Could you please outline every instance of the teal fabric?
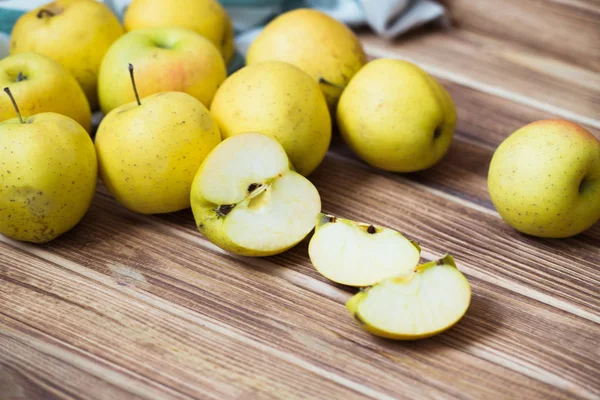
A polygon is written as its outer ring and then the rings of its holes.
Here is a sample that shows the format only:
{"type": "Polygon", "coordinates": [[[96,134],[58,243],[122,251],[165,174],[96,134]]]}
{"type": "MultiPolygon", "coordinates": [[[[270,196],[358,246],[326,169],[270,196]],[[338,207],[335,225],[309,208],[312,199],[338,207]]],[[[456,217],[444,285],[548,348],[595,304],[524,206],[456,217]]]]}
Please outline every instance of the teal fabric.
{"type": "MultiPolygon", "coordinates": [[[[351,26],[368,25],[376,33],[385,38],[393,38],[413,28],[437,19],[447,24],[445,9],[435,0],[220,0],[227,10],[232,19],[236,35],[236,46],[238,53],[230,67],[230,73],[244,64],[243,54],[264,25],[281,13],[292,9],[304,7],[317,9],[351,26]]],[[[8,55],[9,34],[16,20],[26,11],[45,4],[51,0],[0,0],[0,59],[8,55]]],[[[131,0],[99,0],[105,3],[121,18],[131,0]]]]}
{"type": "Polygon", "coordinates": [[[10,34],[12,27],[17,20],[25,11],[5,8],[0,8],[0,32],[7,34],[10,34]]]}

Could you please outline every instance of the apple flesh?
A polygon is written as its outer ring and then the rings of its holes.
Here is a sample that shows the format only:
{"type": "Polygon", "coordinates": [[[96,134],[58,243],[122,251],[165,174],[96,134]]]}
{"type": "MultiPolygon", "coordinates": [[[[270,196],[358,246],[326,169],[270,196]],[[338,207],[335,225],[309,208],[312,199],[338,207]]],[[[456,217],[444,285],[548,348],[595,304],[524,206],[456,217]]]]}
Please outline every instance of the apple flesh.
{"type": "Polygon", "coordinates": [[[447,330],[459,321],[466,312],[470,303],[471,291],[468,281],[457,268],[452,257],[448,255],[441,259],[418,266],[411,274],[386,279],[375,285],[358,293],[349,300],[346,307],[363,328],[375,335],[391,339],[408,340],[427,338],[447,330]]]}
{"type": "Polygon", "coordinates": [[[315,232],[309,244],[309,253],[311,261],[317,270],[324,276],[334,282],[350,286],[361,287],[373,285],[384,279],[413,271],[420,259],[420,249],[416,243],[410,241],[400,233],[391,229],[334,217],[330,215],[320,214],[317,218],[315,232]]]}
{"type": "Polygon", "coordinates": [[[212,242],[223,249],[236,254],[251,256],[265,256],[280,253],[292,247],[302,240],[313,228],[321,206],[319,194],[310,181],[291,169],[289,161],[284,149],[276,140],[266,135],[255,133],[245,133],[228,138],[219,144],[204,160],[195,177],[192,185],[191,198],[192,209],[198,229],[212,242]]]}

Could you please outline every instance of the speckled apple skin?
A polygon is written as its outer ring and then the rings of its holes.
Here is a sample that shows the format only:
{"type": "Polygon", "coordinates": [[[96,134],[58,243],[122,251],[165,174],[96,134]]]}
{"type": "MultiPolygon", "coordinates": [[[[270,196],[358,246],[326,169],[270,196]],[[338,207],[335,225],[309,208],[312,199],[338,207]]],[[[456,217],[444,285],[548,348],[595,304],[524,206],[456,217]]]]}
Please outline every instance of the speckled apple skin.
{"type": "Polygon", "coordinates": [[[594,225],[600,218],[600,142],[589,132],[576,124],[563,120],[541,120],[522,127],[505,140],[496,151],[491,162],[488,179],[488,187],[491,198],[497,210],[505,221],[519,231],[528,234],[541,237],[560,238],[576,235],[594,225]]]}
{"type": "Polygon", "coordinates": [[[70,230],[80,221],[90,207],[95,191],[97,180],[97,161],[93,143],[88,133],[73,119],[56,113],[42,113],[25,119],[25,123],[21,123],[17,118],[0,123],[0,233],[17,240],[39,243],[47,242],[70,230]]]}

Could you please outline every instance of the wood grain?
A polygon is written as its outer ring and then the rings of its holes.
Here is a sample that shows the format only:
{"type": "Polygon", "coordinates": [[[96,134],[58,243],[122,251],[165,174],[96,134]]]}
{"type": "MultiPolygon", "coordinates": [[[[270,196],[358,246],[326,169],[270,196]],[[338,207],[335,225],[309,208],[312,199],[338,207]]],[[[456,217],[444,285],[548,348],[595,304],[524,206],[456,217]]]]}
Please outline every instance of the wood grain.
{"type": "Polygon", "coordinates": [[[533,1],[511,0],[441,0],[450,12],[455,25],[462,29],[526,45],[536,50],[551,54],[565,61],[586,67],[596,72],[600,71],[600,47],[598,43],[600,32],[599,22],[600,18],[600,2],[592,0],[539,0],[533,1]]]}
{"type": "Polygon", "coordinates": [[[331,283],[317,273],[307,257],[308,238],[290,251],[264,259],[245,258],[224,253],[198,234],[190,210],[159,216],[138,216],[119,206],[101,184],[89,213],[76,228],[48,245],[21,244],[0,236],[0,399],[170,399],[357,398],[473,399],[514,398],[541,399],[600,399],[600,224],[582,234],[566,240],[542,240],[518,234],[502,221],[489,200],[486,185],[487,168],[497,144],[519,127],[538,119],[562,117],[581,123],[600,139],[600,73],[592,32],[600,20],[597,3],[587,0],[483,1],[447,0],[459,28],[449,31],[424,31],[390,43],[366,34],[362,36],[369,55],[415,60],[442,81],[454,99],[458,114],[457,136],[447,156],[431,170],[405,175],[386,173],[364,165],[337,137],[322,166],[310,177],[320,191],[325,212],[397,228],[422,244],[424,261],[452,252],[473,287],[472,305],[460,323],[444,334],[419,342],[395,342],[378,339],[361,330],[343,307],[355,290],[331,283]]]}
{"type": "MultiPolygon", "coordinates": [[[[533,342],[547,343],[548,349],[538,349],[543,360],[546,353],[555,361],[552,350],[554,338],[520,335],[513,325],[527,326],[527,318],[534,314],[540,325],[554,326],[557,318],[563,319],[541,303],[527,314],[519,325],[515,320],[505,326],[523,347],[506,353],[500,349],[514,346],[503,339],[506,333],[497,325],[498,333],[492,334],[486,314],[512,315],[530,301],[507,291],[500,298],[491,290],[474,290],[479,294],[467,324],[462,330],[458,328],[435,340],[454,361],[452,368],[460,367],[465,373],[461,381],[451,374],[421,375],[417,372],[431,369],[432,359],[422,360],[419,350],[411,352],[402,345],[374,340],[366,334],[348,317],[339,301],[323,297],[318,290],[307,290],[313,285],[301,287],[272,270],[291,263],[274,263],[257,270],[244,259],[226,257],[207,246],[193,228],[165,228],[165,224],[150,221],[117,208],[113,201],[104,196],[98,196],[96,204],[82,225],[52,245],[52,252],[39,248],[40,253],[63,265],[72,265],[82,260],[91,278],[109,282],[120,291],[127,288],[160,297],[166,305],[178,304],[186,308],[186,312],[209,316],[233,328],[242,326],[245,332],[265,344],[277,343],[277,347],[302,357],[324,369],[332,369],[346,378],[369,386],[383,394],[406,393],[424,393],[429,385],[440,387],[437,396],[459,396],[457,385],[467,385],[475,397],[498,395],[505,383],[511,386],[536,387],[542,382],[562,385],[563,397],[572,392],[582,397],[590,397],[594,388],[580,382],[589,382],[587,368],[580,368],[590,360],[580,360],[566,371],[563,363],[548,362],[548,369],[538,367],[519,355],[533,342]],[[494,373],[511,379],[496,387],[475,380],[479,370],[496,369],[498,364],[504,367],[494,373]],[[113,270],[116,263],[122,271],[124,265],[136,272],[137,279],[126,284],[113,270]],[[533,381],[520,382],[518,375],[527,370],[533,381]],[[484,392],[474,392],[472,385],[485,387],[484,392]],[[378,367],[365,373],[364,364],[378,367]],[[495,341],[494,352],[485,348],[495,341]],[[184,235],[178,234],[174,229],[184,230],[184,235]],[[381,350],[392,353],[381,355],[381,350]]],[[[577,359],[579,345],[586,346],[593,338],[594,324],[566,314],[566,330],[575,323],[573,332],[589,332],[589,337],[581,337],[571,355],[564,355],[566,365],[577,359]]],[[[302,260],[303,269],[310,268],[304,248],[297,248],[288,253],[302,260]]],[[[102,314],[115,315],[114,311],[102,311],[102,314]]],[[[534,397],[545,394],[531,392],[534,397]]],[[[541,360],[536,353],[536,363],[541,360]]]]}
{"type": "MultiPolygon", "coordinates": [[[[60,266],[30,257],[2,243],[1,248],[11,268],[4,268],[0,290],[2,314],[22,322],[61,341],[103,358],[112,363],[123,366],[134,373],[153,380],[179,394],[205,398],[245,398],[262,393],[267,394],[266,386],[282,397],[318,397],[327,392],[341,393],[357,399],[361,387],[346,388],[342,380],[331,374],[332,379],[300,366],[278,352],[257,351],[255,344],[239,332],[239,328],[230,327],[226,330],[217,330],[216,323],[198,316],[194,318],[178,315],[174,305],[160,301],[154,302],[144,301],[131,294],[127,284],[120,288],[119,281],[111,276],[95,281],[60,266]]],[[[205,304],[211,304],[208,296],[205,304]]]]}

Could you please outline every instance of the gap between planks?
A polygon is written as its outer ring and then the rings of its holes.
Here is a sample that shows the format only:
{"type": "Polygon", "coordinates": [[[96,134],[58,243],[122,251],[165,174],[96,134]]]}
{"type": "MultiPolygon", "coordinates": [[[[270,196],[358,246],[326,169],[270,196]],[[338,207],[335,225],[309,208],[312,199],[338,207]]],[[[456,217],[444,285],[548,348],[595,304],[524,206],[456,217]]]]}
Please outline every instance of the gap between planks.
{"type": "MultiPolygon", "coordinates": [[[[182,306],[168,302],[157,296],[141,292],[127,286],[122,286],[110,277],[93,271],[79,264],[28,243],[19,242],[0,235],[0,241],[49,262],[117,290],[163,311],[193,323],[207,328],[217,333],[240,341],[265,353],[295,365],[309,372],[313,373],[338,384],[367,397],[380,400],[394,400],[394,398],[351,380],[338,375],[332,372],[317,366],[299,357],[255,341],[237,328],[223,323],[208,316],[201,316],[182,306]]],[[[149,218],[154,225],[163,226],[159,222],[148,217],[131,213],[136,218],[142,219],[149,218]]]]}
{"type": "Polygon", "coordinates": [[[600,121],[593,118],[582,115],[523,95],[518,94],[500,87],[484,83],[475,79],[428,64],[419,61],[400,53],[394,53],[384,50],[365,46],[365,50],[369,56],[376,58],[389,58],[406,60],[421,67],[427,72],[435,76],[481,92],[547,112],[578,123],[600,129],[600,121]]]}
{"type": "MultiPolygon", "coordinates": [[[[86,267],[31,244],[19,242],[0,236],[1,241],[54,264],[65,268],[123,292],[130,296],[146,302],[155,307],[187,320],[204,326],[218,333],[223,334],[255,347],[259,350],[294,364],[308,371],[319,375],[368,397],[379,399],[393,399],[387,395],[326,370],[298,357],[254,341],[238,329],[207,316],[200,316],[184,307],[170,303],[155,295],[142,293],[132,288],[119,286],[110,277],[91,271],[86,267]]],[[[134,213],[122,208],[119,213],[128,217],[149,223],[165,234],[172,235],[196,244],[207,250],[213,251],[241,261],[246,264],[264,271],[268,269],[270,273],[299,287],[343,304],[353,295],[319,280],[285,268],[265,258],[243,257],[226,252],[202,237],[166,224],[154,217],[134,213]]],[[[508,355],[500,356],[494,352],[475,348],[468,348],[471,354],[528,377],[566,391],[576,392],[584,398],[594,398],[591,393],[579,390],[569,381],[558,375],[508,355]]],[[[528,292],[536,292],[526,287],[498,279],[491,283],[528,297],[528,292]]],[[[489,282],[487,275],[461,266],[462,271],[489,282]]],[[[439,255],[423,251],[424,258],[431,259],[439,258],[439,255]]],[[[542,299],[551,297],[539,293],[542,299]]],[[[570,313],[568,308],[560,308],[570,313]]]]}
{"type": "MultiPolygon", "coordinates": [[[[132,371],[125,369],[117,364],[108,361],[90,353],[64,342],[60,342],[60,346],[66,347],[70,352],[61,351],[58,344],[48,343],[58,341],[53,337],[34,328],[30,328],[35,330],[49,342],[47,342],[28,336],[22,335],[18,337],[6,331],[2,332],[8,337],[21,343],[41,353],[71,365],[94,376],[126,391],[136,396],[152,399],[158,399],[167,392],[176,398],[185,399],[191,399],[190,397],[178,392],[167,386],[160,384],[132,371]],[[157,386],[164,391],[157,390],[153,386],[157,386]],[[82,356],[79,352],[84,352],[86,356],[82,356]],[[108,364],[108,367],[103,364],[108,364]]],[[[15,319],[7,315],[6,318],[15,319]]],[[[23,324],[20,320],[16,322],[23,324]]]]}

